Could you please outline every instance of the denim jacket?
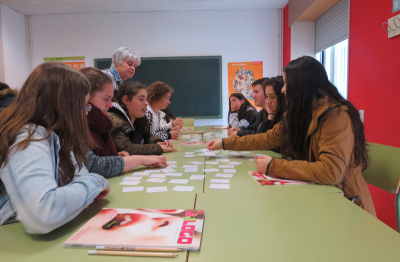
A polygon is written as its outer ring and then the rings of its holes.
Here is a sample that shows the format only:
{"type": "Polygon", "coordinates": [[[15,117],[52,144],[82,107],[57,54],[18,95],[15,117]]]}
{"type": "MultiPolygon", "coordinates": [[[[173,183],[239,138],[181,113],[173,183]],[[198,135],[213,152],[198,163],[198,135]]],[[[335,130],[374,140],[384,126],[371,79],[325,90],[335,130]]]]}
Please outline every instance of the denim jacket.
{"type": "MultiPolygon", "coordinates": [[[[80,171],[76,164],[75,177],[71,183],[60,188],[58,181],[58,176],[59,154],[60,145],[58,136],[53,131],[48,139],[37,141],[32,141],[26,149],[17,151],[13,149],[8,158],[7,164],[1,166],[0,173],[0,225],[18,220],[23,224],[27,233],[36,233],[40,234],[47,233],[61,226],[74,218],[85,208],[108,186],[108,182],[98,174],[90,173],[84,165],[80,171]]],[[[18,133],[14,145],[28,137],[29,129],[33,130],[34,125],[25,125],[18,133]]],[[[48,134],[45,128],[39,126],[33,136],[34,139],[44,139],[48,134]]],[[[77,162],[72,154],[72,158],[75,164],[77,162]]]]}

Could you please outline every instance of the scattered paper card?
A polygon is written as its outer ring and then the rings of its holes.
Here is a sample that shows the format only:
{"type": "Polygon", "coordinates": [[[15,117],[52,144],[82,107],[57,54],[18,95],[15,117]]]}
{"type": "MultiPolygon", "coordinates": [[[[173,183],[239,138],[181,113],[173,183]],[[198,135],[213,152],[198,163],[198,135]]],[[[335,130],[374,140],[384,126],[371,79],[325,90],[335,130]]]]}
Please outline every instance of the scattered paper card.
{"type": "Polygon", "coordinates": [[[160,170],[165,173],[169,173],[177,171],[176,170],[171,168],[168,168],[160,170]]]}
{"type": "Polygon", "coordinates": [[[236,169],[223,169],[223,173],[236,173],[236,169]]]}
{"type": "Polygon", "coordinates": [[[177,161],[167,161],[168,164],[177,164],[177,161]]]}
{"type": "Polygon", "coordinates": [[[185,139],[191,139],[191,135],[183,135],[182,138],[185,139]]]}
{"type": "Polygon", "coordinates": [[[205,176],[206,175],[192,175],[190,178],[190,180],[203,180],[205,176]]]}
{"type": "Polygon", "coordinates": [[[241,154],[250,154],[252,152],[250,151],[242,151],[241,154]]]}
{"type": "Polygon", "coordinates": [[[233,168],[236,166],[232,165],[219,165],[219,168],[233,168]]]}
{"type": "Polygon", "coordinates": [[[216,156],[215,152],[212,151],[207,149],[202,149],[205,155],[208,156],[216,156]]]}
{"type": "Polygon", "coordinates": [[[184,172],[198,172],[198,168],[185,168],[184,172]]]}
{"type": "Polygon", "coordinates": [[[191,186],[176,186],[171,190],[176,191],[181,191],[188,192],[192,192],[195,187],[191,186]]]}
{"type": "Polygon", "coordinates": [[[181,177],[183,173],[166,173],[165,175],[169,177],[171,176],[174,177],[181,177]]]}
{"type": "Polygon", "coordinates": [[[207,169],[203,169],[204,172],[217,172],[221,171],[217,168],[211,168],[207,169]]]}
{"type": "Polygon", "coordinates": [[[184,165],[181,167],[186,168],[198,168],[198,166],[196,165],[184,165]]]}
{"type": "Polygon", "coordinates": [[[218,159],[215,161],[222,162],[230,162],[230,160],[228,159],[218,159]]]}
{"type": "Polygon", "coordinates": [[[226,164],[231,165],[237,165],[242,164],[242,162],[238,162],[232,161],[226,164]]]}
{"type": "Polygon", "coordinates": [[[162,183],[166,181],[166,179],[151,178],[145,181],[147,182],[162,183]]]}
{"type": "Polygon", "coordinates": [[[172,179],[168,182],[170,183],[175,184],[187,184],[189,180],[185,179],[172,179]]]}
{"type": "Polygon", "coordinates": [[[195,152],[184,152],[185,155],[190,154],[195,154],[195,152]]]}
{"type": "Polygon", "coordinates": [[[215,164],[215,165],[220,163],[218,162],[210,161],[206,161],[205,164],[215,164]]]}
{"type": "Polygon", "coordinates": [[[166,178],[166,174],[152,174],[148,177],[153,178],[166,178]]]}
{"type": "Polygon", "coordinates": [[[210,184],[210,187],[208,188],[213,189],[228,189],[230,188],[230,184],[210,184]]]}
{"type": "Polygon", "coordinates": [[[140,186],[136,187],[125,187],[123,188],[123,192],[135,192],[144,191],[144,187],[143,186],[140,186]]]}
{"type": "Polygon", "coordinates": [[[184,155],[184,158],[191,158],[195,157],[195,155],[184,155]]]}
{"type": "Polygon", "coordinates": [[[202,164],[204,163],[197,161],[192,161],[188,163],[196,165],[202,164]]]}
{"type": "Polygon", "coordinates": [[[142,181],[123,181],[118,185],[137,185],[142,181]]]}
{"type": "Polygon", "coordinates": [[[150,172],[146,171],[142,171],[144,172],[136,172],[132,173],[132,176],[149,176],[150,172]]]}
{"type": "Polygon", "coordinates": [[[136,181],[141,180],[142,177],[140,176],[136,177],[124,177],[123,180],[125,180],[123,181],[132,180],[136,181]]]}
{"type": "Polygon", "coordinates": [[[210,183],[229,183],[229,179],[212,179],[211,178],[210,183]]]}
{"type": "Polygon", "coordinates": [[[146,189],[147,193],[165,192],[169,191],[168,190],[166,186],[162,186],[164,187],[147,187],[146,189]]]}
{"type": "Polygon", "coordinates": [[[233,174],[228,174],[218,173],[214,176],[216,177],[220,177],[231,178],[233,177],[233,174]]]}

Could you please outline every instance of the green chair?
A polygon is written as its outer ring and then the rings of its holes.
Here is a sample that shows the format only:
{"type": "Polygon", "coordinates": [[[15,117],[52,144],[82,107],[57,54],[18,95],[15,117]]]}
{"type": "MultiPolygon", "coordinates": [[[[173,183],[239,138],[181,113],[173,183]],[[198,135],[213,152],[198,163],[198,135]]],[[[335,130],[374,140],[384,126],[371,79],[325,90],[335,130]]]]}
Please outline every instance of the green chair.
{"type": "Polygon", "coordinates": [[[396,190],[395,195],[396,214],[397,222],[397,230],[400,234],[400,196],[399,192],[400,184],[400,179],[399,179],[396,190]]]}
{"type": "Polygon", "coordinates": [[[184,123],[183,126],[186,127],[194,127],[194,118],[183,118],[184,123]]]}

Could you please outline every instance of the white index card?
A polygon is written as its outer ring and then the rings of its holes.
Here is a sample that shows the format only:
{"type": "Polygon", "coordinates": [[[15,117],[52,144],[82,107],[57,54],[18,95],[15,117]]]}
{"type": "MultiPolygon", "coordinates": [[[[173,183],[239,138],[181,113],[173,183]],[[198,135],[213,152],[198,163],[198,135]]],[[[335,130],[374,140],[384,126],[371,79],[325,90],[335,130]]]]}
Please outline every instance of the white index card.
{"type": "Polygon", "coordinates": [[[123,192],[133,192],[144,191],[144,187],[143,186],[140,186],[136,187],[125,187],[123,188],[123,192]]]}
{"type": "Polygon", "coordinates": [[[164,187],[147,187],[146,189],[147,193],[165,192],[169,191],[168,190],[166,186],[162,186],[164,187]]]}

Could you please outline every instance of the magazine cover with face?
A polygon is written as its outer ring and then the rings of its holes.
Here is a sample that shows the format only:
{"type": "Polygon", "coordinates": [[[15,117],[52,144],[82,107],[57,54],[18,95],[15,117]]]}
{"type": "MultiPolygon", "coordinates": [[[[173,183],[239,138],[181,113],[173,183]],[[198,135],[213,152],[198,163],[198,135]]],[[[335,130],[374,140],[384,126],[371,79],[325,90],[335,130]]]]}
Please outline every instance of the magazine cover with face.
{"type": "Polygon", "coordinates": [[[63,245],[64,247],[79,246],[95,247],[101,245],[105,246],[126,247],[180,248],[185,250],[198,251],[200,248],[204,217],[204,210],[198,210],[172,209],[167,210],[155,209],[134,209],[104,208],[69,238],[63,245]]]}
{"type": "Polygon", "coordinates": [[[293,185],[306,184],[310,184],[313,182],[309,182],[296,180],[285,179],[272,177],[265,175],[261,173],[255,172],[249,172],[249,173],[254,180],[260,185],[293,185]]]}

